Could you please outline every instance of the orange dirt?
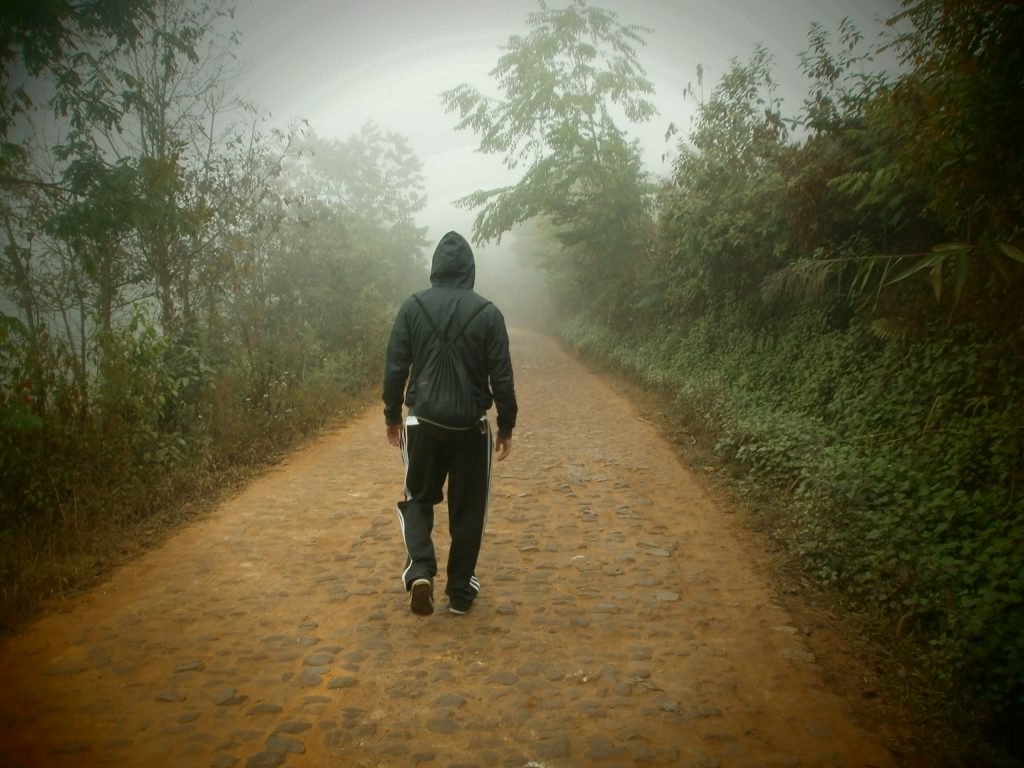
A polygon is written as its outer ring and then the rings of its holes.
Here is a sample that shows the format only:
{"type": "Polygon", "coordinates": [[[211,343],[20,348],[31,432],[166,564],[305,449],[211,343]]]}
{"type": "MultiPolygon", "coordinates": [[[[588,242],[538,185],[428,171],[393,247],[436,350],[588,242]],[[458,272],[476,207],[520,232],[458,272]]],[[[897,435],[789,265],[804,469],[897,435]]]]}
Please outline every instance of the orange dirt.
{"type": "Polygon", "coordinates": [[[0,660],[0,763],[6,766],[471,766],[895,766],[881,736],[858,724],[848,702],[834,693],[790,614],[774,599],[762,552],[680,463],[670,443],[624,398],[542,336],[515,332],[512,346],[522,415],[510,458],[496,467],[488,527],[478,571],[482,591],[469,616],[449,616],[442,594],[447,519],[441,506],[434,532],[443,567],[437,583],[438,612],[427,618],[411,615],[400,578],[405,556],[393,506],[401,491],[401,456],[386,444],[379,405],[293,456],[207,516],[116,572],[107,582],[6,641],[0,660]]]}

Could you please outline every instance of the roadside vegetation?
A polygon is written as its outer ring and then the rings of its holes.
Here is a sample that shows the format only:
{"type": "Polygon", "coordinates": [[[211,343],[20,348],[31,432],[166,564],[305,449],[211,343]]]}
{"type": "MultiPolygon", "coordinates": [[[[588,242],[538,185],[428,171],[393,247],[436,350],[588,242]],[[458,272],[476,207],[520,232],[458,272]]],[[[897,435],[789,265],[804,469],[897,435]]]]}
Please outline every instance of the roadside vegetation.
{"type": "Polygon", "coordinates": [[[649,84],[635,54],[645,32],[581,1],[531,16],[531,35],[510,39],[494,71],[502,97],[490,100],[464,87],[448,92],[449,107],[481,138],[480,148],[526,166],[518,186],[472,194],[465,205],[480,208],[475,235],[487,239],[524,231],[551,280],[561,337],[583,352],[669,394],[679,420],[711,442],[722,461],[736,467],[764,515],[763,523],[810,580],[871,629],[880,655],[897,658],[905,676],[898,688],[928,716],[948,721],[963,739],[940,758],[951,764],[1016,764],[1024,753],[1019,724],[1024,716],[1024,259],[1024,138],[1017,111],[1024,98],[1024,11],[1017,3],[908,1],[874,45],[847,21],[833,31],[812,24],[800,61],[807,80],[807,98],[791,108],[778,98],[771,53],[762,47],[739,59],[697,106],[692,128],[680,139],[671,179],[649,179],[621,124],[650,118],[649,84]],[[900,61],[896,71],[875,70],[873,61],[883,53],[900,61]]]}
{"type": "Polygon", "coordinates": [[[306,126],[271,131],[257,109],[232,95],[233,40],[216,32],[229,26],[230,7],[222,2],[198,4],[177,0],[122,2],[7,4],[1,12],[3,78],[0,87],[0,221],[3,250],[0,275],[0,624],[9,628],[51,599],[67,595],[133,552],[245,475],[346,413],[350,403],[366,404],[366,387],[376,385],[386,326],[399,296],[424,280],[424,231],[413,220],[425,203],[419,163],[402,136],[385,133],[371,123],[348,140],[320,139],[306,126]]]}

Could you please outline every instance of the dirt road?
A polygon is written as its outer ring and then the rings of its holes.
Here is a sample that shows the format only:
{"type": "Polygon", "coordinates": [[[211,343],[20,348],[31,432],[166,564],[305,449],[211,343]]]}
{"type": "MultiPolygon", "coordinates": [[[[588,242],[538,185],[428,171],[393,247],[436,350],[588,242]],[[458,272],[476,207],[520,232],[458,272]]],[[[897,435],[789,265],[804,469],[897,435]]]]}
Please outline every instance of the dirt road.
{"type": "MultiPolygon", "coordinates": [[[[482,591],[470,615],[412,616],[399,578],[405,555],[393,506],[401,490],[401,456],[386,445],[379,405],[373,404],[350,425],[296,454],[207,517],[120,570],[102,586],[5,643],[0,654],[0,764],[7,766],[449,766],[894,766],[879,737],[856,726],[846,702],[829,692],[791,617],[773,600],[756,552],[714,500],[694,481],[653,427],[602,379],[586,371],[544,337],[517,332],[512,339],[521,415],[511,458],[497,466],[479,573],[482,591]]],[[[436,527],[439,557],[446,556],[446,517],[441,513],[436,527]]],[[[443,574],[436,590],[443,610],[443,574]]]]}

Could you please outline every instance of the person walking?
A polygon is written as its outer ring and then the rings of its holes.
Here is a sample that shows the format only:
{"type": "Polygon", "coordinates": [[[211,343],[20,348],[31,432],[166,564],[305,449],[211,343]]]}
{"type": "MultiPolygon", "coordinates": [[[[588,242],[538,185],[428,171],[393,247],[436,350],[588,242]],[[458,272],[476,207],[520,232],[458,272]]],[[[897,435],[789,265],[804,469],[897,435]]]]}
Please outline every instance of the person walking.
{"type": "Polygon", "coordinates": [[[443,485],[447,482],[450,544],[445,587],[451,614],[466,614],[481,589],[476,571],[487,514],[493,454],[500,462],[509,456],[518,411],[506,323],[498,307],[475,292],[475,261],[470,244],[457,232],[449,232],[441,238],[433,254],[430,275],[431,287],[409,297],[399,310],[388,342],[383,390],[386,435],[389,445],[401,448],[405,472],[405,497],[396,507],[408,558],[401,578],[410,596],[410,609],[417,615],[430,615],[434,612],[433,582],[438,570],[432,535],[435,505],[444,501],[443,485]],[[496,410],[497,435],[492,444],[492,431],[486,413],[493,403],[496,410]],[[409,411],[403,421],[403,401],[409,411]]]}

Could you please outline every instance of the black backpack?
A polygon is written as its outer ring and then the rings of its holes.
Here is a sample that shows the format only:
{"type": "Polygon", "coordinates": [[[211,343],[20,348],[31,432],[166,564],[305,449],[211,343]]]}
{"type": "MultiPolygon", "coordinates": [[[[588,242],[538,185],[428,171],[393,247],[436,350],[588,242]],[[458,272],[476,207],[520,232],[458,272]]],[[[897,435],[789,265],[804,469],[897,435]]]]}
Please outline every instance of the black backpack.
{"type": "Polygon", "coordinates": [[[491,302],[485,300],[475,309],[453,338],[449,339],[441,332],[418,295],[413,296],[441,344],[418,368],[416,375],[416,387],[415,402],[412,408],[413,413],[418,420],[432,426],[450,430],[463,431],[478,427],[482,415],[475,401],[472,385],[461,359],[454,349],[455,344],[475,317],[491,302]]]}

